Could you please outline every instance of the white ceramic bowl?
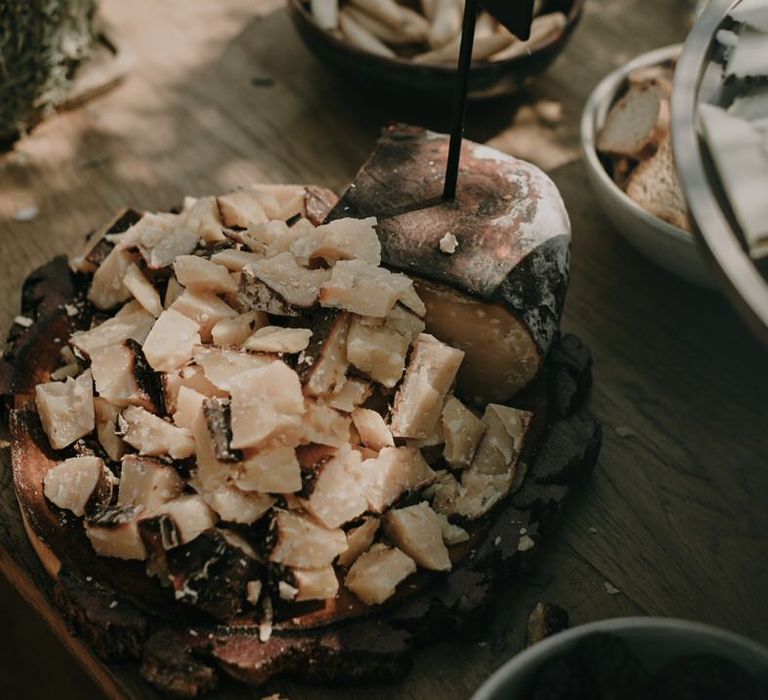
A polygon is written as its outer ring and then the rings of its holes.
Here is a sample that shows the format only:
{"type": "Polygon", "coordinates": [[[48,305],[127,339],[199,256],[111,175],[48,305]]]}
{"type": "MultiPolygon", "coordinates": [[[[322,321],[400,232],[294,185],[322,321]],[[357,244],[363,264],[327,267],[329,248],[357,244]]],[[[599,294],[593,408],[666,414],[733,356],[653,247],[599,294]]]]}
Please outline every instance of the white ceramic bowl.
{"type": "Polygon", "coordinates": [[[598,84],[586,104],[581,121],[581,137],[583,156],[589,181],[595,194],[606,214],[616,227],[617,232],[642,254],[664,269],[690,282],[702,286],[715,287],[715,280],[704,252],[693,235],[648,213],[626,195],[611,178],[599,160],[595,145],[597,134],[602,127],[611,107],[626,84],[627,76],[634,70],[664,63],[678,56],[681,49],[679,44],[645,53],[610,74],[598,84]]]}
{"type": "Polygon", "coordinates": [[[683,656],[694,654],[713,654],[738,663],[747,671],[757,675],[768,674],[768,649],[748,639],[727,631],[694,622],[665,618],[637,617],[611,619],[583,625],[556,635],[532,646],[508,662],[492,675],[475,694],[471,700],[522,700],[537,671],[545,661],[566,651],[587,636],[598,633],[608,633],[623,640],[652,674],[667,664],[683,656]]]}

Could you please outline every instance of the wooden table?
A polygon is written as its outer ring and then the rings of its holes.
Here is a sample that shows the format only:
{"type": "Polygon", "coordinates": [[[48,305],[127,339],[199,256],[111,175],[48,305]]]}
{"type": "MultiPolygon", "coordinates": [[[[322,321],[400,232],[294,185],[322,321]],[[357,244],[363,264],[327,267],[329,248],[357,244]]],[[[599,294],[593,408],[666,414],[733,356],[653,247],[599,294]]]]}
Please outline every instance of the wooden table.
{"type": "MultiPolygon", "coordinates": [[[[592,406],[605,428],[604,448],[591,486],[569,509],[531,579],[498,597],[496,621],[485,643],[469,646],[446,642],[419,653],[413,673],[399,686],[361,690],[319,689],[288,682],[269,687],[295,700],[334,698],[466,699],[495,668],[521,648],[524,618],[539,598],[566,606],[574,624],[623,614],[675,615],[723,626],[768,643],[768,366],[765,353],[718,294],[693,288],[651,266],[616,235],[594,202],[578,158],[577,125],[585,97],[604,74],[641,51],[683,39],[688,25],[686,2],[669,0],[591,0],[572,45],[549,73],[520,98],[470,107],[468,136],[540,162],[560,186],[574,222],[573,275],[564,326],[591,344],[597,361],[592,406]]],[[[220,192],[254,181],[311,182],[341,189],[350,181],[386,120],[407,119],[445,130],[446,116],[370,100],[331,75],[302,47],[280,6],[271,0],[105,1],[104,12],[138,62],[126,85],[80,109],[49,120],[0,161],[0,327],[6,328],[18,309],[20,283],[29,271],[55,254],[69,252],[85,233],[123,204],[164,210],[186,195],[220,192]],[[38,215],[26,224],[11,220],[16,211],[34,205],[38,215]]],[[[5,624],[0,646],[0,697],[100,697],[102,692],[74,672],[72,658],[62,653],[7,586],[0,588],[0,618],[5,624]]],[[[110,696],[155,697],[130,667],[100,665],[67,633],[45,597],[45,578],[22,534],[5,454],[0,465],[0,568],[110,696]]],[[[218,697],[255,698],[268,694],[231,685],[218,697]]]]}

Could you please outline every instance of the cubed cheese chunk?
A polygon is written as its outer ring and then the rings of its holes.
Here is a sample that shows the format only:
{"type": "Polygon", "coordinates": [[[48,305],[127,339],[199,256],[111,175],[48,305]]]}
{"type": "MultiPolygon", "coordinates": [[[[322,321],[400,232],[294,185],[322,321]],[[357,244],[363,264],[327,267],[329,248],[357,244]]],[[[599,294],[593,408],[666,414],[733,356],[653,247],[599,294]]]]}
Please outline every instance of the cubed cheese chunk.
{"type": "Polygon", "coordinates": [[[355,408],[361,405],[368,399],[372,391],[371,383],[356,379],[348,379],[340,388],[337,392],[327,395],[326,398],[328,405],[338,410],[348,413],[354,412],[355,408]]]}
{"type": "Polygon", "coordinates": [[[319,226],[295,242],[291,247],[291,251],[298,261],[304,265],[309,265],[313,260],[321,259],[331,265],[340,260],[361,259],[377,267],[381,261],[381,246],[375,229],[376,221],[375,216],[363,219],[344,218],[319,226]]]}
{"type": "Polygon", "coordinates": [[[158,507],[174,499],[180,495],[184,485],[182,480],[175,469],[156,460],[146,458],[131,454],[123,456],[119,490],[118,495],[118,506],[143,506],[145,514],[152,512],[158,507]]]}
{"type": "Polygon", "coordinates": [[[130,299],[132,295],[130,290],[125,285],[123,280],[130,267],[138,257],[121,246],[116,246],[110,252],[95,272],[88,293],[88,299],[99,309],[106,310],[130,299]]]}
{"type": "Polygon", "coordinates": [[[177,395],[173,416],[173,420],[176,426],[190,430],[195,419],[203,409],[203,404],[208,397],[201,393],[187,386],[180,386],[177,395]]]}
{"type": "Polygon", "coordinates": [[[183,366],[191,359],[194,347],[201,342],[200,328],[197,322],[174,309],[167,309],[161,314],[144,342],[143,351],[148,362],[155,370],[164,371],[171,371],[183,366]]]}
{"type": "Polygon", "coordinates": [[[410,341],[394,330],[384,325],[377,326],[366,323],[361,318],[355,318],[351,324],[347,342],[347,357],[350,363],[373,380],[389,388],[394,387],[400,380],[403,374],[410,341]]]}
{"type": "Polygon", "coordinates": [[[330,271],[325,269],[316,269],[312,270],[302,267],[290,253],[285,252],[272,257],[257,261],[249,265],[246,269],[284,300],[288,305],[304,308],[313,306],[317,300],[320,290],[320,286],[330,278],[330,271]]]}
{"type": "Polygon", "coordinates": [[[355,478],[368,503],[369,510],[379,513],[393,504],[404,492],[417,490],[431,483],[435,479],[435,474],[426,462],[418,449],[410,447],[384,447],[375,458],[365,459],[354,471],[355,478]]]}
{"type": "Polygon", "coordinates": [[[510,407],[496,404],[489,404],[486,408],[482,421],[485,427],[485,432],[472,462],[472,470],[477,473],[488,474],[504,474],[515,468],[523,443],[524,437],[532,417],[532,413],[510,407]]]}
{"type": "Polygon", "coordinates": [[[320,304],[325,307],[341,308],[361,316],[384,318],[392,309],[398,300],[412,285],[411,279],[402,274],[394,273],[361,260],[339,261],[334,267],[330,280],[322,284],[320,292],[320,304]]]}
{"type": "Polygon", "coordinates": [[[203,494],[203,497],[210,506],[219,516],[223,521],[245,524],[250,524],[255,522],[265,515],[273,505],[275,499],[265,494],[245,492],[231,485],[222,485],[212,492],[203,494]]]}
{"type": "Polygon", "coordinates": [[[175,459],[183,459],[191,456],[195,451],[195,444],[189,431],[178,427],[138,407],[130,406],[123,411],[118,421],[124,440],[139,451],[141,455],[154,456],[167,455],[175,459]]]}
{"type": "Polygon", "coordinates": [[[350,314],[324,311],[317,315],[312,338],[305,352],[299,357],[298,370],[305,388],[305,393],[310,396],[316,396],[337,391],[345,384],[348,366],[347,351],[347,339],[350,323],[350,314]]]}
{"type": "Polygon", "coordinates": [[[171,275],[168,280],[163,301],[163,308],[168,310],[183,292],[184,288],[178,281],[174,275],[171,275]]]}
{"type": "Polygon", "coordinates": [[[308,347],[312,333],[311,329],[301,328],[289,328],[277,326],[266,326],[259,329],[245,341],[243,347],[250,351],[272,353],[287,353],[291,354],[298,353],[308,347]]]}
{"type": "Polygon", "coordinates": [[[250,370],[265,368],[274,363],[274,357],[251,354],[234,350],[203,347],[196,347],[193,354],[194,362],[203,368],[205,377],[210,383],[221,391],[229,393],[238,385],[243,374],[250,370]]]}
{"type": "Polygon", "coordinates": [[[294,493],[302,489],[302,483],[300,466],[293,447],[278,445],[255,452],[246,455],[236,482],[239,488],[246,491],[259,491],[265,493],[294,493]]]}
{"type": "Polygon", "coordinates": [[[287,566],[307,569],[320,568],[330,565],[336,557],[344,551],[347,546],[345,533],[340,529],[329,529],[317,524],[307,517],[290,511],[278,511],[273,522],[273,529],[275,544],[269,556],[270,561],[287,566]]]}
{"type": "Polygon", "coordinates": [[[268,218],[261,205],[258,197],[250,190],[240,190],[218,197],[217,201],[223,224],[228,227],[247,228],[255,224],[266,222],[268,218]]]}
{"type": "Polygon", "coordinates": [[[385,447],[394,447],[394,440],[392,434],[389,428],[381,415],[375,411],[364,408],[357,408],[351,413],[351,418],[363,444],[368,447],[378,452],[385,447]]]}
{"type": "Polygon", "coordinates": [[[349,568],[359,556],[369,549],[379,528],[380,518],[369,516],[364,519],[362,524],[352,529],[347,532],[347,549],[339,556],[338,561],[339,565],[349,568]]]}
{"type": "Polygon", "coordinates": [[[98,350],[107,347],[120,344],[127,340],[132,339],[139,343],[143,343],[155,322],[155,318],[135,301],[125,305],[116,316],[87,331],[78,331],[72,334],[70,341],[71,345],[89,358],[98,350]]]}
{"type": "Polygon", "coordinates": [[[123,284],[141,305],[145,309],[155,317],[158,317],[162,312],[163,308],[158,291],[146,276],[141,271],[135,263],[131,263],[128,267],[123,278],[123,284]]]}
{"type": "Polygon", "coordinates": [[[216,293],[225,293],[237,291],[237,285],[225,267],[199,256],[191,255],[184,255],[177,258],[174,263],[175,276],[184,287],[205,292],[216,293]]]}
{"type": "Polygon", "coordinates": [[[367,501],[354,477],[359,471],[361,459],[359,453],[348,446],[343,446],[330,459],[322,461],[314,467],[316,478],[311,494],[304,502],[304,506],[311,515],[327,528],[333,529],[360,516],[367,509],[367,501]]]}
{"type": "Polygon", "coordinates": [[[395,399],[391,428],[394,437],[422,439],[433,431],[440,417],[445,399],[451,389],[464,356],[463,352],[447,345],[428,334],[421,334],[414,345],[410,361],[402,384],[395,399]]]}
{"type": "Polygon", "coordinates": [[[196,233],[198,238],[209,243],[214,243],[226,240],[222,230],[222,222],[217,200],[214,196],[207,196],[195,199],[191,198],[186,198],[184,210],[181,216],[185,228],[196,233]]]}
{"type": "Polygon", "coordinates": [[[91,363],[91,368],[97,393],[111,404],[120,407],[131,405],[137,405],[153,412],[159,412],[161,403],[159,379],[148,365],[140,346],[134,341],[130,340],[118,345],[104,347],[93,353],[91,363]]]}
{"type": "Polygon", "coordinates": [[[469,409],[453,396],[449,396],[444,405],[441,417],[442,431],[445,443],[443,454],[447,464],[455,469],[463,469],[469,467],[475,454],[478,445],[485,431],[485,424],[469,409]]]}
{"type": "Polygon", "coordinates": [[[303,422],[303,437],[306,442],[335,447],[340,447],[350,442],[350,420],[348,416],[324,404],[308,399],[305,403],[306,410],[303,422]]]}
{"type": "Polygon", "coordinates": [[[83,516],[87,507],[97,508],[109,504],[113,488],[116,481],[101,459],[97,457],[77,457],[67,459],[50,469],[44,477],[44,493],[47,499],[59,508],[68,510],[77,516],[83,516]]]}
{"type": "Polygon", "coordinates": [[[98,440],[110,459],[117,461],[122,457],[126,450],[126,446],[124,442],[117,433],[117,420],[120,413],[120,408],[113,405],[104,399],[99,397],[94,397],[94,406],[96,430],[98,440]]]}
{"type": "Polygon", "coordinates": [[[166,515],[170,517],[174,524],[177,543],[179,545],[192,541],[203,532],[211,528],[216,524],[217,516],[205,502],[203,498],[196,494],[189,494],[180,496],[158,507],[154,512],[157,516],[166,515]]]}
{"type": "Polygon", "coordinates": [[[411,558],[399,550],[379,543],[359,557],[352,566],[345,579],[345,586],[366,604],[371,605],[381,604],[394,595],[398,584],[416,571],[416,564],[411,558]]]}
{"type": "Polygon", "coordinates": [[[146,560],[147,553],[137,527],[139,518],[143,515],[143,507],[130,506],[125,508],[114,506],[100,512],[86,522],[86,534],[95,552],[100,555],[130,560],[146,560]]]}
{"type": "Polygon", "coordinates": [[[236,449],[251,447],[256,447],[269,440],[285,440],[290,441],[297,438],[301,430],[301,417],[304,413],[304,401],[298,376],[282,361],[274,361],[268,366],[242,373],[236,385],[231,387],[232,447],[236,449]]]}
{"type": "Polygon", "coordinates": [[[225,249],[216,253],[211,257],[211,261],[226,268],[231,271],[239,271],[251,264],[261,260],[263,256],[249,251],[233,249],[225,249]]]}
{"type": "Polygon", "coordinates": [[[245,191],[251,193],[258,201],[268,219],[287,220],[297,215],[305,215],[306,188],[301,185],[289,185],[257,184],[249,187],[245,191]]]}
{"type": "Polygon", "coordinates": [[[332,565],[316,569],[292,569],[293,586],[298,590],[293,600],[297,602],[313,600],[326,600],[334,598],[338,592],[339,584],[336,574],[332,565]]]}
{"type": "Polygon", "coordinates": [[[383,517],[384,531],[390,541],[414,560],[420,567],[431,570],[442,571],[450,570],[451,564],[447,548],[443,540],[442,525],[441,519],[425,501],[415,505],[388,511],[383,517]]]}
{"type": "Polygon", "coordinates": [[[95,417],[93,399],[93,383],[91,371],[87,370],[76,379],[68,378],[63,382],[55,382],[38,384],[35,389],[35,402],[43,429],[53,449],[62,449],[92,431],[95,426],[95,417]]]}
{"type": "Polygon", "coordinates": [[[215,294],[203,291],[187,289],[174,301],[171,309],[193,320],[199,327],[200,336],[204,342],[210,342],[213,327],[222,319],[237,316],[237,312],[215,294]]]}
{"type": "Polygon", "coordinates": [[[208,380],[202,366],[191,365],[176,371],[163,373],[161,381],[165,406],[168,413],[173,414],[178,410],[178,395],[182,386],[188,387],[209,398],[219,397],[224,398],[228,396],[228,392],[219,388],[208,380]]]}
{"type": "Polygon", "coordinates": [[[188,254],[194,251],[198,243],[200,236],[197,231],[185,225],[181,216],[170,214],[161,214],[145,213],[139,221],[124,234],[126,245],[130,243],[137,245],[149,268],[158,269],[170,266],[178,256],[188,254]]]}
{"type": "Polygon", "coordinates": [[[213,344],[219,346],[240,346],[259,329],[267,326],[269,322],[265,313],[258,311],[253,311],[220,320],[212,329],[211,334],[213,344]]]}

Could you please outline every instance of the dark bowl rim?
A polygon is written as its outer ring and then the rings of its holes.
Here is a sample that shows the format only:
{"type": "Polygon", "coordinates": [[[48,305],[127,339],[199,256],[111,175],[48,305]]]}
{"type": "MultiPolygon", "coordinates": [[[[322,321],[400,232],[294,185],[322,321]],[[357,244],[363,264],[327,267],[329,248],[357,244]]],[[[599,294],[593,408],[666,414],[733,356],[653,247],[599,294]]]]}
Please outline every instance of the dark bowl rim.
{"type": "MultiPolygon", "coordinates": [[[[286,6],[294,21],[303,23],[329,44],[353,58],[366,60],[390,69],[395,67],[414,72],[430,72],[447,76],[455,75],[457,68],[451,65],[433,64],[417,64],[407,59],[398,57],[392,58],[381,56],[361,49],[339,39],[329,32],[319,27],[316,23],[302,0],[288,0],[286,6]]],[[[572,0],[572,6],[566,17],[566,25],[549,40],[539,45],[530,53],[508,59],[497,61],[483,61],[472,64],[470,71],[473,74],[512,68],[536,55],[555,48],[566,41],[583,12],[587,0],[572,0]]]]}

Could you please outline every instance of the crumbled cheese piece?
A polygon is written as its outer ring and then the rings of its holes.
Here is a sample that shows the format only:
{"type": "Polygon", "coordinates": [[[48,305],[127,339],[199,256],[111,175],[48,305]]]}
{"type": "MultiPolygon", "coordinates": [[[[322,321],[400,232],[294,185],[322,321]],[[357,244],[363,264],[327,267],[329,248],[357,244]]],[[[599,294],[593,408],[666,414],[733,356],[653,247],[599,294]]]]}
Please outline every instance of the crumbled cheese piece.
{"type": "Polygon", "coordinates": [[[260,580],[251,580],[246,585],[246,597],[248,602],[253,606],[257,605],[261,595],[263,585],[260,580]]]}
{"type": "Polygon", "coordinates": [[[14,323],[25,328],[29,328],[34,324],[34,320],[26,316],[19,315],[14,318],[14,323]]]}
{"type": "Polygon", "coordinates": [[[604,581],[603,586],[607,594],[614,596],[622,592],[609,581],[604,581]]]}
{"type": "Polygon", "coordinates": [[[520,539],[518,545],[518,551],[525,552],[533,549],[535,545],[535,541],[528,535],[523,535],[520,539]]]}
{"type": "Polygon", "coordinates": [[[280,597],[284,600],[290,601],[296,598],[299,592],[299,590],[293,586],[284,581],[279,581],[278,586],[278,590],[280,597]]]}
{"type": "Polygon", "coordinates": [[[457,249],[459,244],[458,240],[454,234],[449,232],[442,237],[439,242],[439,247],[440,251],[446,254],[453,254],[457,249]]]}

